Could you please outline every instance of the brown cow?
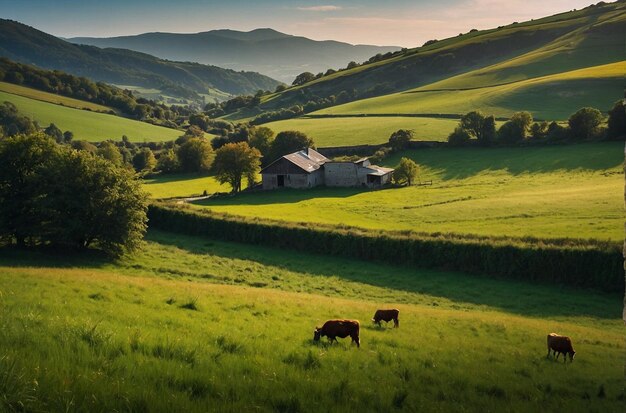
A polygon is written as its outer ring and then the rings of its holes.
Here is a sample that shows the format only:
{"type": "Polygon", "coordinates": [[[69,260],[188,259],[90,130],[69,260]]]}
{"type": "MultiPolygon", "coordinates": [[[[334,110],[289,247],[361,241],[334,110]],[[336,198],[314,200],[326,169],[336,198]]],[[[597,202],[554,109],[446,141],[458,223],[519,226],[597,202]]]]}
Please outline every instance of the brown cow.
{"type": "Polygon", "coordinates": [[[384,310],[380,309],[376,311],[372,321],[380,326],[381,326],[381,321],[385,321],[386,323],[392,320],[394,321],[394,328],[399,327],[399,318],[398,320],[399,313],[399,309],[388,309],[384,310]]]}
{"type": "Polygon", "coordinates": [[[555,333],[550,333],[547,337],[547,341],[548,353],[547,357],[549,357],[552,350],[556,356],[557,361],[560,354],[563,354],[564,362],[567,360],[567,355],[569,355],[572,363],[576,352],[575,352],[573,348],[572,343],[570,338],[566,336],[562,336],[555,333]]]}
{"type": "Polygon", "coordinates": [[[327,320],[322,327],[316,327],[314,333],[314,341],[319,341],[321,336],[327,336],[331,344],[333,341],[337,342],[336,337],[344,338],[350,336],[353,343],[356,343],[357,347],[360,347],[359,332],[360,325],[358,320],[342,320],[327,320]]]}

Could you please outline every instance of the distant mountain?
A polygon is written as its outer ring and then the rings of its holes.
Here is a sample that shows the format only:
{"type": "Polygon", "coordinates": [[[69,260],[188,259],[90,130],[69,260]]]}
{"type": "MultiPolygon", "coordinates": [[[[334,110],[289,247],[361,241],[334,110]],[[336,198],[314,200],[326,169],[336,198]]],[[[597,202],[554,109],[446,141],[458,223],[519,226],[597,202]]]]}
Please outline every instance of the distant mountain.
{"type": "Polygon", "coordinates": [[[229,30],[216,30],[192,34],[158,33],[149,33],[132,36],[101,38],[82,37],[67,39],[73,43],[91,45],[101,47],[118,47],[151,54],[166,59],[188,61],[211,64],[238,70],[251,70],[262,73],[290,84],[298,74],[307,71],[314,73],[324,72],[328,69],[344,67],[351,61],[361,62],[375,55],[400,50],[399,47],[385,47],[365,45],[355,45],[334,41],[316,41],[303,37],[289,35],[270,29],[257,29],[249,32],[229,30]]]}
{"type": "Polygon", "coordinates": [[[211,93],[217,91],[233,95],[253,93],[260,89],[273,91],[280,82],[258,73],[250,72],[241,72],[203,64],[163,60],[148,54],[117,48],[101,48],[90,46],[73,44],[15,21],[0,19],[0,55],[19,62],[31,64],[47,69],[55,69],[96,80],[115,84],[139,86],[158,89],[170,95],[185,97],[195,97],[199,94],[211,93]]]}

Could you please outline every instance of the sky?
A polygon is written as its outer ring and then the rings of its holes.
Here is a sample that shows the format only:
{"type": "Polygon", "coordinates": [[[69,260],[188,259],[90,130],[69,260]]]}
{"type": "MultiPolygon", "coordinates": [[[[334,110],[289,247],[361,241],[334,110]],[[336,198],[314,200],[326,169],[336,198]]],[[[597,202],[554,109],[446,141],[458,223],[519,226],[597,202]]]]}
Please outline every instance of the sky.
{"type": "Polygon", "coordinates": [[[106,37],[159,31],[164,32],[191,33],[220,29],[249,30],[268,27],[290,34],[303,36],[318,40],[337,40],[355,44],[391,45],[406,47],[419,46],[427,40],[447,38],[472,29],[486,29],[584,7],[595,1],[591,0],[356,0],[321,1],[273,0],[230,0],[226,1],[204,0],[0,0],[0,17],[19,21],[51,34],[62,37],[90,36],[95,37],[106,37]]]}

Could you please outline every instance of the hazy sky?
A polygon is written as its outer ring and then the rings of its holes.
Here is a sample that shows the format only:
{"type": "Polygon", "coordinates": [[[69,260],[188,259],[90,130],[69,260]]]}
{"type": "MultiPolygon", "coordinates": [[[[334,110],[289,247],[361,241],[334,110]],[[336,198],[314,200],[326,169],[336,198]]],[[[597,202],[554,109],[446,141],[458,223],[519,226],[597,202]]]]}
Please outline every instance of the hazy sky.
{"type": "Polygon", "coordinates": [[[103,37],[156,31],[169,32],[196,32],[222,28],[245,30],[263,27],[270,27],[286,33],[304,36],[319,40],[332,39],[353,43],[385,45],[416,46],[432,38],[445,38],[474,28],[483,29],[544,16],[590,5],[592,0],[439,0],[435,1],[417,0],[340,0],[336,1],[238,0],[221,1],[209,0],[0,0],[0,17],[17,20],[49,33],[62,37],[85,36],[103,37]]]}

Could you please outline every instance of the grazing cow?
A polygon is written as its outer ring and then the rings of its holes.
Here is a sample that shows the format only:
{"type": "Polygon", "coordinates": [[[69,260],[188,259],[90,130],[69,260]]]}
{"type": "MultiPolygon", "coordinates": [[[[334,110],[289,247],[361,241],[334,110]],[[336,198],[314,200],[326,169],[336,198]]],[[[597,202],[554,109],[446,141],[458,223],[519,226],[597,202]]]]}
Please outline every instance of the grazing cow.
{"type": "Polygon", "coordinates": [[[358,320],[327,320],[322,327],[316,327],[314,333],[314,341],[319,341],[321,336],[327,336],[331,344],[333,341],[337,342],[336,337],[344,338],[350,336],[353,343],[356,343],[357,347],[360,347],[359,332],[360,325],[358,320]]]}
{"type": "Polygon", "coordinates": [[[376,311],[372,321],[380,326],[381,326],[381,321],[385,321],[386,323],[392,320],[394,321],[394,328],[399,327],[399,318],[398,320],[399,313],[399,309],[388,309],[384,310],[380,309],[376,311]]]}
{"type": "Polygon", "coordinates": [[[552,350],[556,356],[557,361],[559,355],[563,353],[564,363],[567,359],[568,354],[572,363],[576,352],[574,351],[571,340],[568,336],[562,336],[555,333],[550,333],[547,337],[547,341],[548,353],[547,357],[549,357],[552,350]]]}

